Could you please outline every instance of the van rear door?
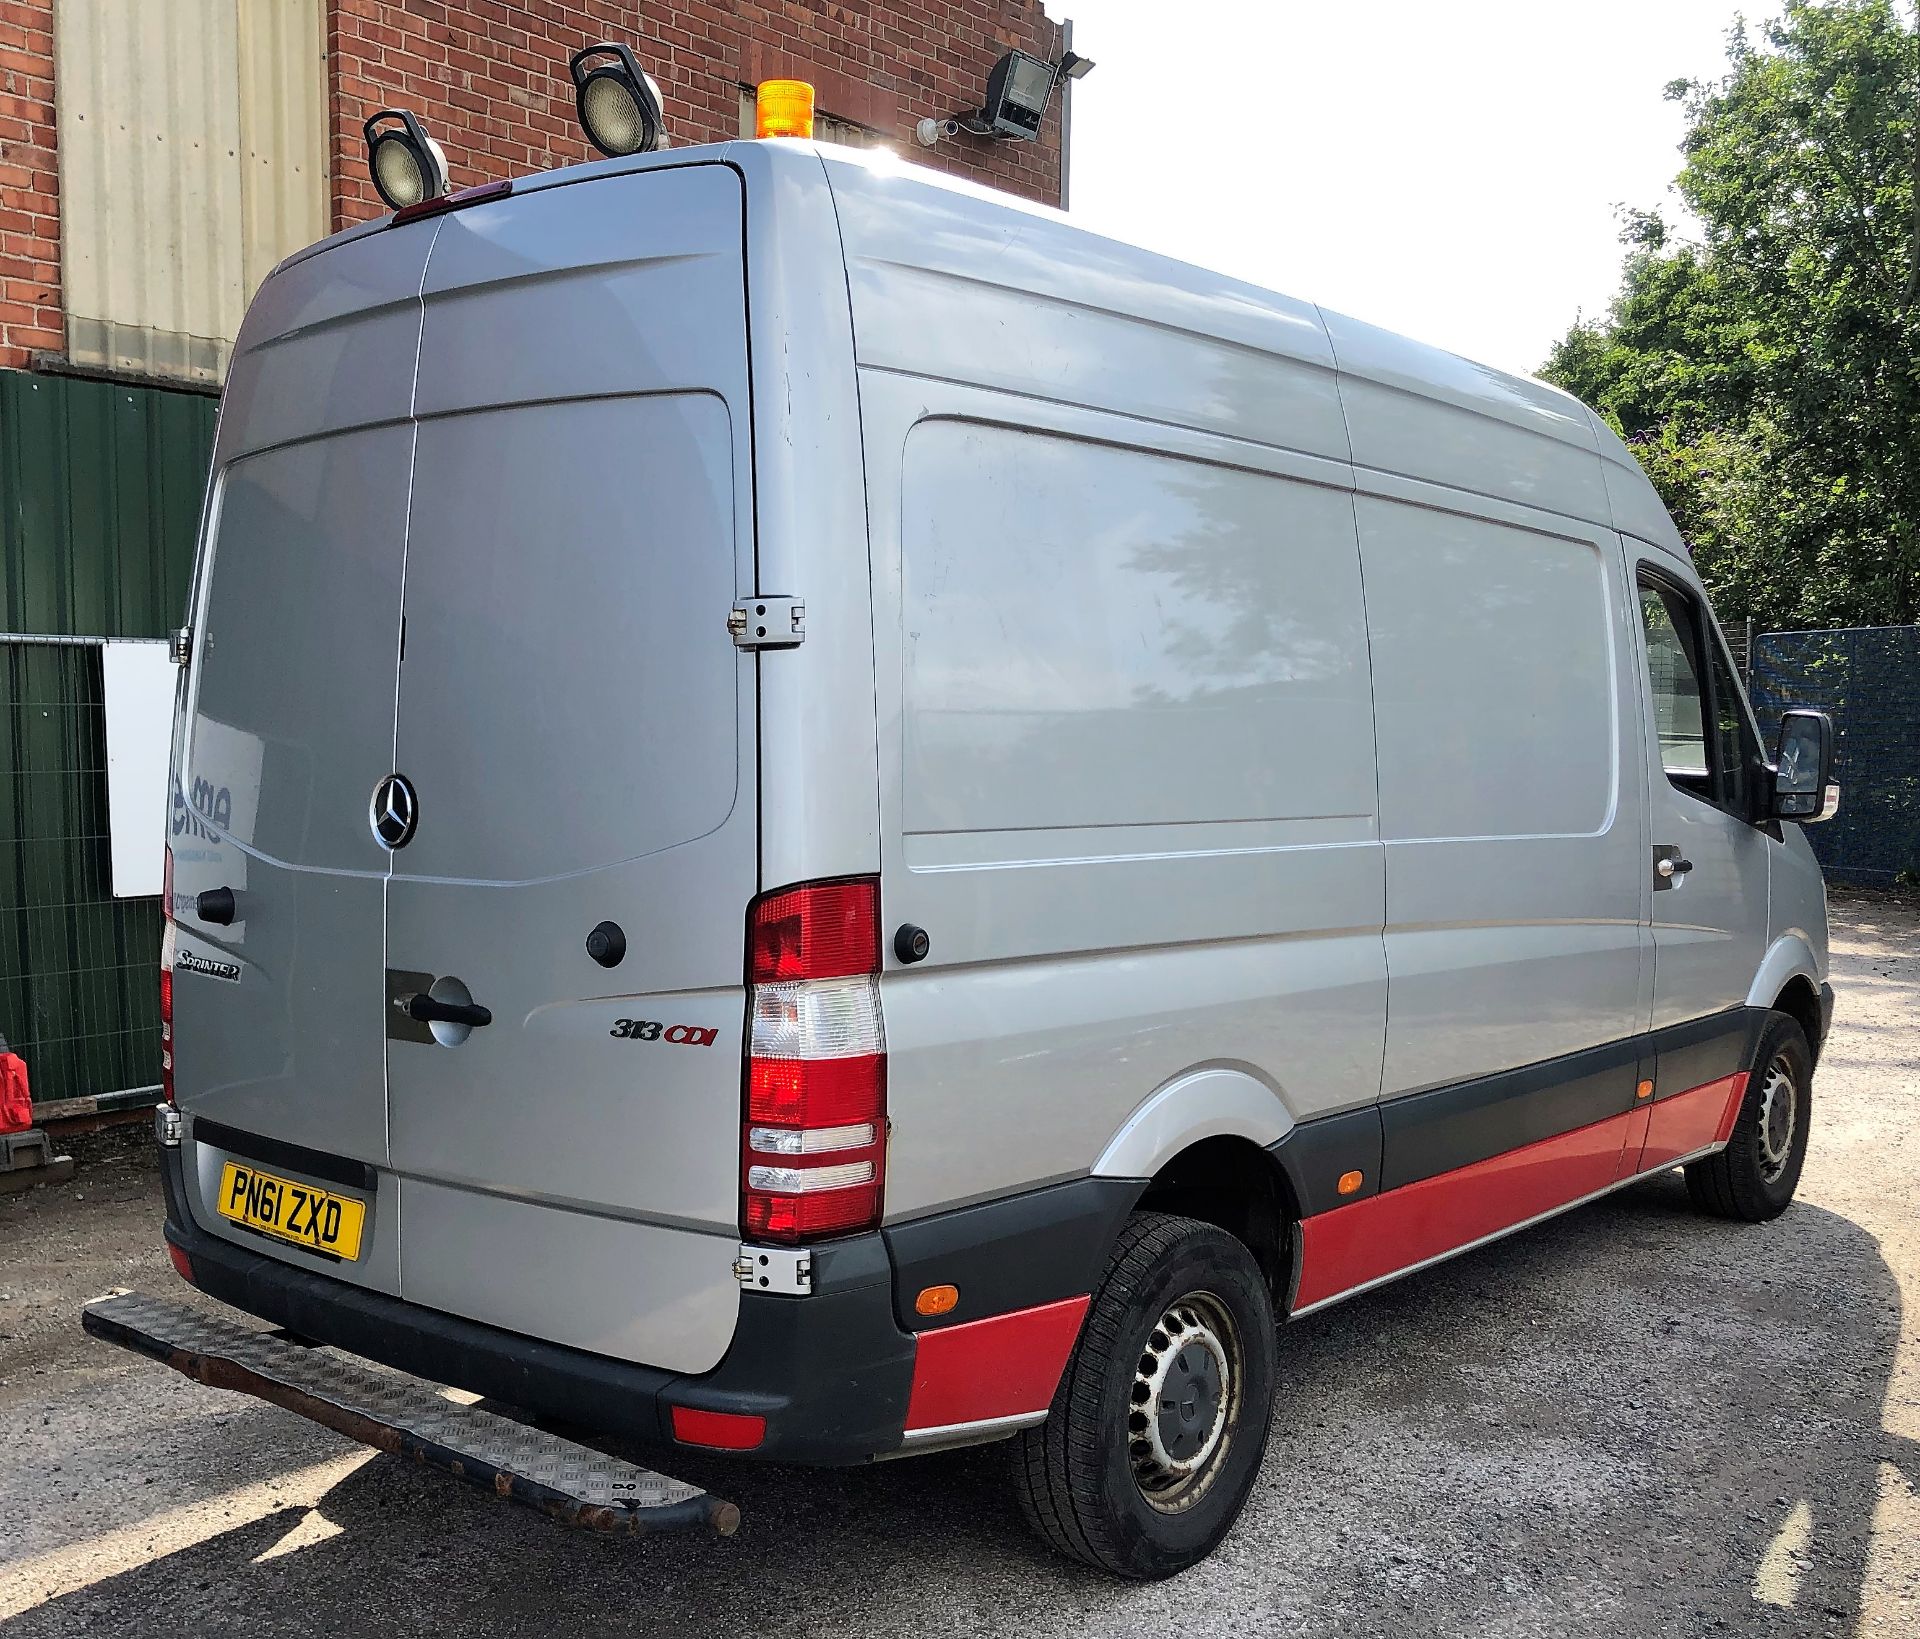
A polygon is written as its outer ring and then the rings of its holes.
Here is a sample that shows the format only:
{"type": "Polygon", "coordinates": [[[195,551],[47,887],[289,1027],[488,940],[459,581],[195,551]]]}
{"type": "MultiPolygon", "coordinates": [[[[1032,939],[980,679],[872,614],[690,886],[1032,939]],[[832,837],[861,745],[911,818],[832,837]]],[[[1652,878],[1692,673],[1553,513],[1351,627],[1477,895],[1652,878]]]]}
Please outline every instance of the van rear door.
{"type": "Polygon", "coordinates": [[[221,1218],[212,1206],[231,1144],[260,1161],[258,1140],[280,1141],[278,1171],[309,1179],[285,1159],[286,1143],[377,1168],[388,1160],[381,980],[387,856],[368,829],[368,797],[390,767],[412,433],[408,419],[420,318],[418,291],[431,234],[396,232],[353,239],[280,270],[255,300],[237,345],[222,413],[194,618],[195,632],[167,837],[174,864],[173,983],[177,1103],[194,1121],[197,1163],[188,1180],[202,1226],[351,1281],[396,1290],[398,1241],[390,1191],[370,1190],[365,1249],[343,1263],[255,1237],[221,1218]],[[197,895],[222,886],[234,892],[235,918],[223,925],[196,916],[197,895]]]}
{"type": "Polygon", "coordinates": [[[704,163],[549,187],[445,216],[425,272],[394,761],[418,799],[415,832],[393,855],[387,894],[387,1061],[392,1165],[401,1176],[402,1292],[410,1301],[559,1342],[686,1372],[717,1365],[735,1325],[744,912],[757,884],[753,657],[733,646],[726,616],[754,581],[741,184],[731,168],[704,163]],[[406,998],[420,995],[489,1012],[481,1026],[412,1018],[406,998]],[[609,967],[588,954],[589,934],[610,923],[625,954],[609,967]]]}

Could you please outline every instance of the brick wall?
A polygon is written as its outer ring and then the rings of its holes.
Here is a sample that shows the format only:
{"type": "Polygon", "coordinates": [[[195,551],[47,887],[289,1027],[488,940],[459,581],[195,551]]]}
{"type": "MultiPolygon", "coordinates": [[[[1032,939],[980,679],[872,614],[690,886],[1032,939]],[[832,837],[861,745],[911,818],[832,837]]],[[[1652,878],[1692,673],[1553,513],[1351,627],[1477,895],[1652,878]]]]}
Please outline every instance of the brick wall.
{"type": "Polygon", "coordinates": [[[58,190],[54,104],[51,0],[0,0],[0,367],[24,366],[31,351],[64,347],[64,326],[59,304],[58,190]]]}
{"type": "Polygon", "coordinates": [[[371,112],[396,102],[410,106],[445,149],[456,187],[594,157],[576,123],[564,58],[590,39],[627,40],[661,86],[675,146],[737,136],[740,85],[778,76],[811,80],[821,110],[876,130],[910,158],[1053,203],[1059,195],[1059,126],[1056,107],[1037,143],[993,143],[962,137],[925,151],[911,137],[916,121],[978,106],[988,69],[1009,45],[1052,57],[1059,34],[1037,0],[650,0],[645,5],[609,0],[332,0],[329,25],[334,227],[379,213],[383,208],[367,177],[362,123],[371,112]]]}
{"type": "MultiPolygon", "coordinates": [[[[1011,45],[1051,59],[1060,40],[1037,0],[599,0],[327,0],[332,226],[337,228],[383,210],[367,174],[362,123],[371,112],[399,102],[411,107],[444,146],[456,186],[594,158],[575,120],[565,56],[592,39],[629,41],[661,86],[676,147],[737,136],[740,86],[777,76],[813,81],[821,111],[869,127],[915,162],[966,175],[1044,202],[1059,199],[1058,99],[1039,141],[994,143],[961,136],[926,151],[912,140],[915,122],[977,107],[991,64],[1011,45]]],[[[0,0],[0,368],[24,368],[33,351],[63,352],[53,51],[53,0],[0,0]]]]}

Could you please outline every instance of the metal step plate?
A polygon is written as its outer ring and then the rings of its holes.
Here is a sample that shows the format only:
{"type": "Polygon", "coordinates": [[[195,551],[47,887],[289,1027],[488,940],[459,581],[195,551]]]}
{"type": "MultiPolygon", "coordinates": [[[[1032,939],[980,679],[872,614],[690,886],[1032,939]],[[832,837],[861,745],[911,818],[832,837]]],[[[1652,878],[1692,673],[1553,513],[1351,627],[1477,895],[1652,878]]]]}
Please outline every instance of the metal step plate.
{"type": "Polygon", "coordinates": [[[319,1347],[306,1347],[189,1305],[140,1293],[120,1293],[94,1300],[83,1308],[83,1328],[91,1335],[161,1361],[200,1383],[254,1395],[383,1451],[404,1455],[573,1525],[614,1533],[638,1534],[708,1526],[726,1536],[738,1530],[739,1508],[693,1486],[480,1408],[448,1400],[434,1385],[319,1347]]]}

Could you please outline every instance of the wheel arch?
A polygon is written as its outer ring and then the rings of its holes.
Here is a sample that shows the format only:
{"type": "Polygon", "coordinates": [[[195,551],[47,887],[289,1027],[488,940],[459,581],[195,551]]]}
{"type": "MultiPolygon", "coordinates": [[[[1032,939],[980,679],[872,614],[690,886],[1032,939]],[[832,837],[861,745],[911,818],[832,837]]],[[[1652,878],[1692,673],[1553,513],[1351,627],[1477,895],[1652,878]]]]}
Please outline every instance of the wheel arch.
{"type": "Polygon", "coordinates": [[[1090,1170],[1095,1177],[1151,1178],[1179,1154],[1210,1138],[1235,1136],[1261,1149],[1280,1143],[1297,1124],[1278,1088],[1250,1067],[1226,1061],[1192,1067],[1165,1081],[1135,1107],[1112,1135],[1090,1170]]]}
{"type": "Polygon", "coordinates": [[[1748,1005],[1787,1013],[1802,1025],[1816,1061],[1821,1051],[1824,1017],[1819,993],[1820,970],[1810,943],[1797,931],[1781,935],[1769,947],[1746,998],[1748,1005]]]}
{"type": "Polygon", "coordinates": [[[1802,1027],[1816,1065],[1821,1052],[1823,1032],[1823,1012],[1817,989],[1806,975],[1797,974],[1788,980],[1771,1004],[1774,1010],[1788,1014],[1802,1027]]]}
{"type": "Polygon", "coordinates": [[[1205,1221],[1232,1235],[1250,1250],[1266,1278],[1277,1316],[1286,1314],[1293,1286],[1298,1205],[1285,1172],[1273,1154],[1245,1138],[1223,1134],[1202,1139],[1168,1160],[1149,1180],[1134,1210],[1160,1211],[1205,1221]]]}

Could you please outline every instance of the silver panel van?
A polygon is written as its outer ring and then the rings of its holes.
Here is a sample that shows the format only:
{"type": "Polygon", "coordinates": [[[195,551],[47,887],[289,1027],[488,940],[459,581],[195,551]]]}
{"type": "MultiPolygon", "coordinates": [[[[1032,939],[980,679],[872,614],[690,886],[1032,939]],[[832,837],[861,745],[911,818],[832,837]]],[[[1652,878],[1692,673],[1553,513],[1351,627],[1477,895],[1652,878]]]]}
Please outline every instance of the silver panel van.
{"type": "Polygon", "coordinates": [[[1627,448],[1569,397],[1293,300],[1084,232],[1062,217],[877,156],[782,140],[692,148],[559,170],[346,231],[284,263],[254,300],[232,360],[182,655],[168,846],[166,1238],[188,1281],[280,1329],[535,1411],[643,1441],[824,1465],[1007,1439],[1014,1490],[1049,1543],[1120,1575],[1159,1577],[1194,1563],[1228,1531],[1257,1472],[1282,1366],[1276,1325],[1675,1165],[1705,1211],[1760,1222],[1789,1204],[1809,1138],[1810,1079],[1830,1015],[1824,889],[1800,826],[1831,807],[1831,728],[1814,712],[1757,724],[1684,545],[1627,448]]]}

